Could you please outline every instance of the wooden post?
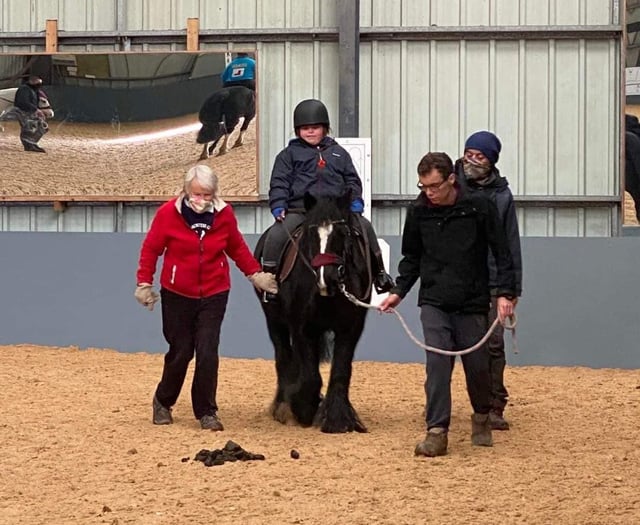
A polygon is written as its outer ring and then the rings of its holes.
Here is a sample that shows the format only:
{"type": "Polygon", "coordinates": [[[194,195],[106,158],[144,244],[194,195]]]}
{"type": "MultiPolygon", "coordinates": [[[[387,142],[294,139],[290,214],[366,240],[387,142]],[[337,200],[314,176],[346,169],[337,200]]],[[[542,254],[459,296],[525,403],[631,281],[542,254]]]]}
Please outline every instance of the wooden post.
{"type": "Polygon", "coordinates": [[[53,207],[54,211],[59,213],[63,213],[66,211],[67,207],[67,203],[64,201],[54,201],[53,203],[53,207]]]}
{"type": "Polygon", "coordinates": [[[46,19],[46,29],[45,34],[46,38],[45,43],[45,49],[47,53],[56,53],[58,50],[58,23],[57,19],[46,19]]]}
{"type": "Polygon", "coordinates": [[[187,18],[187,51],[197,51],[199,48],[199,18],[187,18]]]}

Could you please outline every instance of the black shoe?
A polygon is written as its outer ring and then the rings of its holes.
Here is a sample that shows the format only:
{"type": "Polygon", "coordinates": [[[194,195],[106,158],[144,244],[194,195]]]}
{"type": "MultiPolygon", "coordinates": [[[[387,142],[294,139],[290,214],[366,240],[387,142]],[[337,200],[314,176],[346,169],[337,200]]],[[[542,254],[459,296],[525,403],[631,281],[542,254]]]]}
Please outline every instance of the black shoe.
{"type": "Polygon", "coordinates": [[[384,293],[390,291],[395,285],[393,278],[383,270],[375,276],[374,281],[374,286],[378,294],[384,293]]]}
{"type": "Polygon", "coordinates": [[[43,153],[46,153],[46,150],[39,146],[35,144],[34,144],[31,151],[43,153]]]}
{"type": "Polygon", "coordinates": [[[163,406],[154,395],[153,400],[153,424],[158,425],[166,425],[174,423],[171,414],[171,409],[163,406]]]}
{"type": "Polygon", "coordinates": [[[220,431],[224,430],[224,428],[216,413],[211,415],[206,415],[200,418],[200,422],[201,428],[205,430],[220,431]]]}

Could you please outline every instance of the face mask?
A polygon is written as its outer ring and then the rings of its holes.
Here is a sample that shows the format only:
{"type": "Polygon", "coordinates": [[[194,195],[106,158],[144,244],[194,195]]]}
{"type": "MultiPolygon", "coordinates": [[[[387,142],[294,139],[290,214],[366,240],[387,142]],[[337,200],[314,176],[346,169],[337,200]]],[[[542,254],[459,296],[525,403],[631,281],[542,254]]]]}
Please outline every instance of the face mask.
{"type": "Polygon", "coordinates": [[[491,166],[486,166],[465,158],[462,159],[464,173],[467,179],[475,180],[479,180],[484,178],[488,175],[491,170],[491,166]]]}
{"type": "Polygon", "coordinates": [[[192,197],[188,199],[188,205],[197,213],[204,213],[208,211],[211,212],[213,211],[213,202],[208,200],[203,199],[199,197],[192,197]]]}

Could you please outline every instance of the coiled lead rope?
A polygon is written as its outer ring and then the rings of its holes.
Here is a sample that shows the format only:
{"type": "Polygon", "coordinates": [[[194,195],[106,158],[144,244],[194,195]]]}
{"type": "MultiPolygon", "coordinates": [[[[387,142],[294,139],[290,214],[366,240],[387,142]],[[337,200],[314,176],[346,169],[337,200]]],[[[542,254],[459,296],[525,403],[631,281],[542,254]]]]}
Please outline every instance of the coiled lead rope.
{"type": "MultiPolygon", "coordinates": [[[[487,341],[495,329],[501,321],[497,317],[481,340],[472,346],[461,350],[455,351],[441,349],[427,345],[420,341],[411,331],[401,314],[396,309],[392,308],[387,310],[396,315],[405,331],[411,340],[419,347],[427,351],[447,356],[460,356],[468,354],[482,347],[487,341]]],[[[515,354],[518,354],[518,350],[515,330],[517,323],[517,318],[515,312],[510,318],[510,323],[503,323],[504,329],[512,331],[512,347],[515,354]]],[[[351,293],[347,292],[345,287],[342,283],[340,289],[344,296],[352,303],[365,308],[378,310],[377,306],[361,301],[351,293]]]]}

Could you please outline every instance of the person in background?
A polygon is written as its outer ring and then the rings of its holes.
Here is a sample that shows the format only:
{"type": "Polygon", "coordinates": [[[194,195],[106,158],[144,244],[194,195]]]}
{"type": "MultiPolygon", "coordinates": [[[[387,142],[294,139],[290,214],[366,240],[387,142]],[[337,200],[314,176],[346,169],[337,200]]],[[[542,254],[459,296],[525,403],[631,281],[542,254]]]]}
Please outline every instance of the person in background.
{"type": "MultiPolygon", "coordinates": [[[[503,227],[506,233],[515,271],[514,303],[522,294],[522,261],[519,228],[513,196],[506,178],[502,176],[496,166],[502,146],[497,136],[489,131],[478,131],[468,137],[465,143],[463,156],[456,161],[455,168],[458,183],[471,193],[486,196],[496,205],[503,227]]],[[[504,383],[504,373],[506,362],[504,328],[500,323],[489,338],[488,349],[490,364],[492,403],[490,418],[492,430],[509,430],[509,423],[504,417],[504,410],[507,404],[509,395],[504,383]]],[[[489,253],[489,283],[491,294],[491,307],[489,311],[489,324],[493,323],[497,316],[497,269],[494,255],[489,253]]]]}
{"type": "Polygon", "coordinates": [[[176,402],[184,382],[188,366],[195,353],[195,370],[191,390],[192,410],[202,429],[223,431],[223,425],[218,416],[216,398],[219,359],[218,354],[221,326],[225,313],[231,284],[228,258],[229,256],[257,289],[277,294],[277,286],[273,275],[262,272],[260,264],[253,256],[239,230],[233,209],[218,196],[218,178],[206,165],[195,165],[185,175],[183,192],[160,207],[142,244],[138,264],[135,297],[139,303],[152,310],[156,301],[161,297],[163,334],[169,346],[164,362],[162,376],[153,397],[153,424],[160,425],[173,423],[172,408],[176,402]],[[159,256],[164,256],[160,278],[161,294],[154,291],[152,284],[159,256]]]}
{"type": "MultiPolygon", "coordinates": [[[[368,239],[372,262],[373,284],[379,294],[389,291],[394,285],[393,279],[386,272],[380,247],[373,226],[362,214],[364,210],[364,202],[362,198],[362,183],[348,152],[329,136],[330,122],[327,108],[320,100],[308,99],[300,102],[295,108],[293,118],[296,137],[276,156],[270,180],[269,204],[276,223],[269,229],[263,249],[263,269],[268,272],[275,273],[283,248],[289,236],[304,220],[303,199],[307,191],[317,198],[339,196],[349,191],[351,195],[351,210],[355,215],[361,231],[368,239]]],[[[266,300],[274,299],[267,294],[266,300]]]]}
{"type": "Polygon", "coordinates": [[[627,114],[625,117],[625,122],[626,126],[625,133],[625,189],[631,196],[634,202],[636,219],[640,222],[640,125],[636,116],[627,114]]]}
{"type": "Polygon", "coordinates": [[[255,73],[255,60],[246,53],[238,53],[236,58],[228,64],[222,74],[222,78],[223,88],[234,86],[244,86],[254,91],[256,90],[255,73]]]}
{"type": "MultiPolygon", "coordinates": [[[[421,309],[421,320],[426,345],[446,350],[461,350],[477,344],[487,332],[490,295],[488,258],[489,248],[494,253],[497,270],[497,311],[501,321],[512,315],[515,292],[515,277],[508,242],[495,206],[490,199],[464,192],[457,182],[452,161],[446,153],[434,152],[425,155],[417,165],[420,195],[408,206],[402,237],[402,258],[398,266],[399,275],[395,286],[378,307],[383,312],[396,307],[419,279],[418,305],[421,309]]],[[[425,384],[427,436],[415,449],[415,454],[430,457],[441,456],[447,453],[449,428],[451,416],[451,379],[455,357],[428,351],[426,358],[427,379],[425,384]]],[[[467,389],[473,409],[471,420],[471,443],[476,446],[493,446],[489,414],[491,407],[491,388],[487,347],[483,345],[461,357],[465,373],[467,389]]]]}
{"type": "Polygon", "coordinates": [[[17,89],[14,102],[13,118],[18,120],[21,128],[20,139],[25,151],[32,152],[47,153],[44,149],[38,145],[39,141],[48,130],[44,112],[40,108],[41,101],[46,101],[48,106],[48,98],[41,88],[43,82],[40,77],[32,75],[17,89]]]}

